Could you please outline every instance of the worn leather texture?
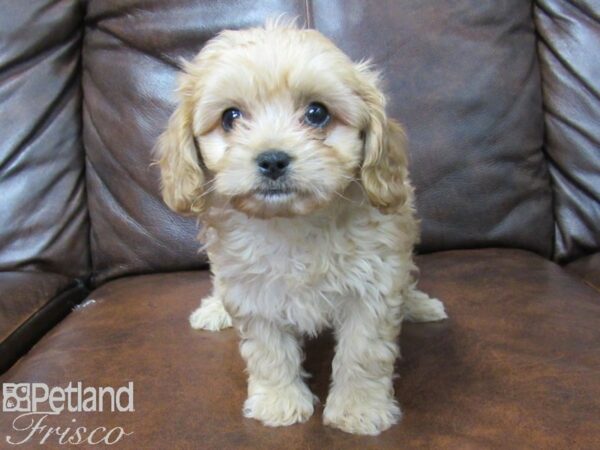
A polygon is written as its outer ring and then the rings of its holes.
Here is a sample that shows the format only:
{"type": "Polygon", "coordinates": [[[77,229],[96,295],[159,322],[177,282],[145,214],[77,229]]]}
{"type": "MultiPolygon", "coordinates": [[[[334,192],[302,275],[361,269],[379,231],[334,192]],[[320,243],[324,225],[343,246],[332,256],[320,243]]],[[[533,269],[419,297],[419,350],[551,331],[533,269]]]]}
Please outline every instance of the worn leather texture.
{"type": "Polygon", "coordinates": [[[570,272],[582,278],[587,283],[600,292],[600,252],[580,258],[566,265],[566,269],[570,272]]]}
{"type": "MultiPolygon", "coordinates": [[[[451,319],[440,323],[404,325],[401,340],[402,356],[397,365],[396,393],[404,412],[403,422],[375,438],[350,435],[321,425],[322,404],[308,423],[273,429],[242,417],[241,409],[246,393],[246,376],[238,348],[238,339],[233,329],[216,333],[191,330],[186,318],[211,288],[207,271],[127,277],[107,283],[88,296],[88,306],[75,310],[0,379],[4,382],[43,382],[56,387],[81,380],[88,386],[122,386],[133,380],[135,413],[64,413],[47,419],[47,426],[70,426],[72,421],[87,428],[120,426],[134,434],[123,439],[118,448],[304,449],[309,448],[413,449],[422,448],[464,449],[469,448],[596,448],[600,438],[600,387],[597,374],[600,370],[599,325],[600,305],[598,293],[558,266],[528,252],[509,250],[464,250],[420,256],[421,289],[444,300],[451,319]]],[[[307,382],[323,402],[328,388],[333,342],[326,335],[308,344],[305,368],[313,375],[307,382]]],[[[0,415],[0,435],[17,436],[10,426],[15,414],[4,413],[0,415]]]]}
{"type": "Polygon", "coordinates": [[[0,271],[30,271],[49,272],[72,277],[85,276],[91,271],[88,241],[88,220],[85,191],[84,160],[81,138],[80,54],[82,33],[83,7],[79,2],[67,0],[57,1],[3,1],[0,17],[0,167],[0,271]]]}
{"type": "Polygon", "coordinates": [[[554,257],[563,263],[600,250],[600,233],[598,227],[600,220],[600,84],[600,3],[595,0],[536,0],[534,14],[539,36],[538,46],[543,84],[546,133],[546,149],[549,160],[554,194],[554,210],[556,225],[554,257]]]}
{"type": "Polygon", "coordinates": [[[70,280],[66,277],[61,275],[35,272],[0,272],[0,343],[4,340],[38,310],[70,284],[70,280]]]}
{"type": "Polygon", "coordinates": [[[80,280],[69,281],[66,277],[53,274],[46,274],[35,272],[1,272],[0,277],[0,338],[0,374],[7,370],[22,356],[46,333],[71,312],[74,307],[85,298],[89,291],[80,280]]]}
{"type": "Polygon", "coordinates": [[[91,1],[88,5],[83,49],[84,139],[87,155],[87,182],[92,232],[93,267],[96,283],[126,274],[200,267],[206,262],[194,241],[197,228],[193,219],[184,219],[168,211],[158,196],[158,169],[151,166],[153,146],[174,107],[173,93],[179,58],[192,58],[208,39],[223,28],[242,28],[262,23],[266,17],[286,13],[324,32],[356,60],[371,58],[382,70],[387,82],[390,114],[405,123],[410,139],[411,167],[423,229],[422,251],[485,246],[508,246],[529,249],[547,256],[551,255],[553,226],[549,178],[543,154],[543,125],[541,89],[530,3],[520,1],[488,2],[465,0],[449,3],[426,1],[275,1],[263,2],[231,1],[217,2],[181,0],[166,3],[154,0],[91,1]]]}

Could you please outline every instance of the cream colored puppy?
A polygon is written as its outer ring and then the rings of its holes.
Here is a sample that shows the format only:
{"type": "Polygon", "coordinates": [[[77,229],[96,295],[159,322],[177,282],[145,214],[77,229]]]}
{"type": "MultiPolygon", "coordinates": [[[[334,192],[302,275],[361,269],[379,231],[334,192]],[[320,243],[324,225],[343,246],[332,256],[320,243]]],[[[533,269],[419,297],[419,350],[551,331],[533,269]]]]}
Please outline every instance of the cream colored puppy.
{"type": "Polygon", "coordinates": [[[249,379],[244,415],[274,427],[305,421],[312,415],[316,399],[304,382],[302,340],[332,326],[337,341],[332,383],[323,413],[324,423],[352,433],[377,434],[398,421],[401,413],[393,392],[392,375],[399,349],[397,341],[402,320],[434,321],[446,318],[442,303],[415,289],[413,247],[418,238],[418,227],[413,214],[413,190],[409,181],[402,128],[386,116],[384,95],[379,91],[377,74],[365,63],[354,63],[321,33],[279,22],[268,23],[265,28],[222,32],[208,43],[180,75],[179,104],[158,144],[164,201],[175,211],[198,216],[204,225],[201,238],[205,243],[214,276],[214,291],[189,318],[194,329],[217,330],[234,325],[241,335],[241,353],[247,364],[249,379]]]}

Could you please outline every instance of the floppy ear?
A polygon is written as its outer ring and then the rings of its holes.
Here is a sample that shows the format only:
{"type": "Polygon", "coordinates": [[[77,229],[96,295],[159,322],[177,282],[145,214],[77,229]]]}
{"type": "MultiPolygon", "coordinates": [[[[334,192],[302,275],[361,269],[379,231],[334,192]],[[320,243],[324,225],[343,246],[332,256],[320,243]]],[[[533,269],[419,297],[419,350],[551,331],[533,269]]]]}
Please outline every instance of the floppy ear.
{"type": "Polygon", "coordinates": [[[405,204],[412,192],[412,188],[408,179],[406,145],[406,136],[401,126],[396,122],[387,118],[385,111],[385,98],[378,87],[378,76],[364,65],[359,66],[359,71],[363,77],[360,95],[367,105],[369,118],[364,137],[364,156],[361,171],[361,181],[371,204],[384,213],[391,213],[397,211],[405,204]]]}
{"type": "Polygon", "coordinates": [[[193,103],[190,89],[192,88],[191,77],[185,73],[180,80],[180,102],[170,118],[166,129],[159,138],[156,149],[162,179],[161,188],[163,198],[166,204],[173,210],[180,213],[197,214],[203,211],[205,207],[205,200],[203,196],[205,177],[200,164],[200,157],[195,143],[193,131],[193,103]]]}

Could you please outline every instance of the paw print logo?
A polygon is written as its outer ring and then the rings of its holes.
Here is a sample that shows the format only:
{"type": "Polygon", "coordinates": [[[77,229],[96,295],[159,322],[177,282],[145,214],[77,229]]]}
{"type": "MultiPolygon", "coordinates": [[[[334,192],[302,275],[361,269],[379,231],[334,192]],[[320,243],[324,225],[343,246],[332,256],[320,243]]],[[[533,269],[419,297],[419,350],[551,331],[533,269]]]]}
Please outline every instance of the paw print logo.
{"type": "Polygon", "coordinates": [[[29,412],[31,408],[30,384],[26,383],[3,383],[3,412],[29,412]]]}

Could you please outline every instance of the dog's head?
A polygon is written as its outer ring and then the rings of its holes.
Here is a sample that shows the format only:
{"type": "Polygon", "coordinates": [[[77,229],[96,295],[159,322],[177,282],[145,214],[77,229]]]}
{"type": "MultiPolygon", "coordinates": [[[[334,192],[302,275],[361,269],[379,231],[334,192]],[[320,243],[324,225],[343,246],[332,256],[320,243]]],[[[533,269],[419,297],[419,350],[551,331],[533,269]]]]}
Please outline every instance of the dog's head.
{"type": "Polygon", "coordinates": [[[274,23],[262,28],[223,32],[209,42],[191,63],[186,63],[179,84],[179,103],[158,143],[159,162],[162,174],[162,194],[168,206],[177,212],[199,214],[216,198],[223,199],[248,215],[266,218],[307,214],[339,198],[351,183],[360,183],[371,203],[384,212],[394,211],[405,202],[408,191],[404,137],[401,127],[386,117],[384,97],[378,87],[378,76],[364,63],[355,64],[331,42],[317,31],[274,23]]]}

